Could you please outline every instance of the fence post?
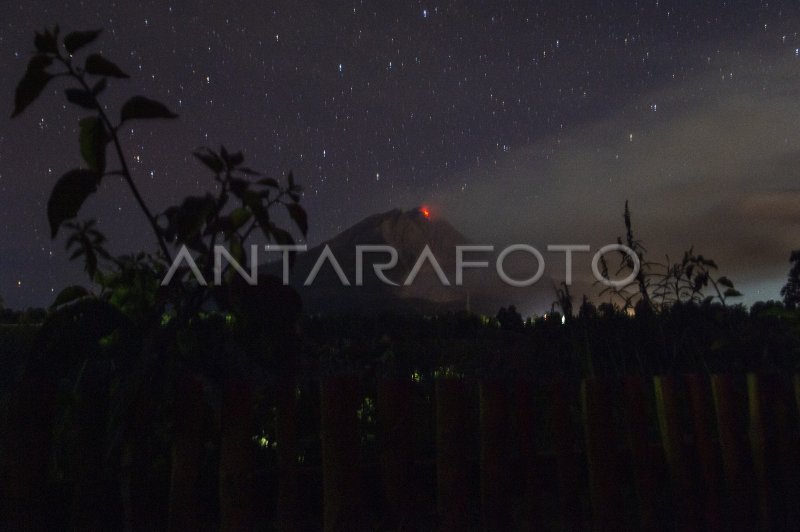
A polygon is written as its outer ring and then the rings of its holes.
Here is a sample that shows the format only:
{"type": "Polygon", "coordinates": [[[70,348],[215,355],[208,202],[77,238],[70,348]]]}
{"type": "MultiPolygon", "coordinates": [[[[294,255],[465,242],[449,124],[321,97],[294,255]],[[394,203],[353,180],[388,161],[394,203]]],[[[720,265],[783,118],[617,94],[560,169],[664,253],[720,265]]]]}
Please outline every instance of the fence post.
{"type": "Polygon", "coordinates": [[[507,382],[503,379],[483,379],[480,384],[480,394],[481,470],[481,494],[484,530],[504,532],[511,529],[511,522],[509,492],[510,481],[509,440],[509,394],[507,382]]]}
{"type": "Polygon", "coordinates": [[[544,522],[542,518],[541,493],[544,489],[540,476],[536,441],[538,432],[541,428],[541,417],[536,405],[536,397],[534,383],[530,378],[517,378],[514,384],[515,408],[515,414],[518,430],[518,450],[520,458],[521,475],[524,480],[525,489],[520,520],[524,530],[537,530],[544,527],[544,522]]]}
{"type": "Polygon", "coordinates": [[[414,454],[415,432],[413,400],[414,384],[409,377],[384,380],[379,383],[377,395],[377,406],[381,428],[381,461],[383,484],[391,515],[391,521],[397,530],[414,530],[417,526],[417,516],[415,500],[417,492],[414,480],[414,454]]]}
{"type": "Polygon", "coordinates": [[[679,530],[696,530],[700,528],[699,517],[699,510],[697,506],[697,495],[692,477],[689,457],[683,441],[683,431],[677,377],[670,375],[656,376],[653,379],[659,425],[665,457],[670,473],[673,497],[676,508],[676,524],[679,530]]]}
{"type": "Polygon", "coordinates": [[[6,524],[9,530],[37,530],[46,528],[47,508],[46,493],[48,478],[48,466],[52,443],[53,424],[56,404],[57,381],[52,375],[39,376],[32,373],[24,377],[13,394],[9,405],[8,434],[5,438],[3,478],[4,496],[3,505],[6,524]]]}
{"type": "Polygon", "coordinates": [[[722,495],[724,488],[721,476],[720,448],[714,440],[713,431],[715,420],[709,382],[705,375],[693,374],[688,374],[684,377],[688,390],[692,420],[692,425],[699,464],[705,487],[705,517],[707,529],[711,531],[723,530],[722,513],[722,495]]]}
{"type": "Polygon", "coordinates": [[[105,464],[105,457],[107,450],[107,427],[109,399],[110,366],[103,361],[89,358],[85,364],[78,391],[74,422],[77,430],[75,448],[81,451],[72,458],[76,462],[72,465],[75,481],[73,488],[71,514],[69,520],[71,529],[91,529],[102,528],[110,516],[110,503],[105,464]]]}
{"type": "Polygon", "coordinates": [[[558,485],[560,508],[566,530],[582,530],[586,528],[586,512],[583,506],[581,496],[580,469],[576,444],[576,438],[570,406],[572,402],[573,389],[568,378],[557,378],[550,382],[549,396],[551,403],[551,426],[553,451],[555,455],[558,469],[558,485]]]}
{"type": "Polygon", "coordinates": [[[254,433],[253,420],[253,395],[250,383],[242,378],[228,378],[223,385],[223,398],[221,414],[221,437],[219,483],[221,530],[251,530],[254,524],[253,511],[253,489],[254,445],[252,439],[254,433]]]}
{"type": "Polygon", "coordinates": [[[791,381],[776,374],[772,378],[775,386],[771,385],[765,390],[769,392],[770,401],[769,410],[772,414],[771,420],[774,428],[778,463],[775,467],[781,469],[776,474],[778,484],[775,488],[777,493],[781,495],[781,503],[777,509],[777,517],[776,528],[783,527],[788,529],[800,522],[800,514],[796,502],[800,497],[800,451],[797,447],[795,437],[796,418],[792,413],[794,409],[793,395],[791,391],[791,381]]]}
{"type": "Polygon", "coordinates": [[[467,432],[466,427],[466,396],[464,383],[458,378],[441,378],[436,380],[436,409],[437,417],[436,436],[437,502],[440,531],[462,531],[468,529],[468,494],[467,487],[468,481],[466,455],[467,432]]]}
{"type": "Polygon", "coordinates": [[[325,532],[342,531],[359,531],[365,528],[362,512],[360,491],[361,469],[360,435],[357,414],[362,398],[357,374],[341,374],[324,378],[321,383],[320,405],[321,409],[321,430],[324,506],[324,528],[325,532]]]}
{"type": "Polygon", "coordinates": [[[204,406],[202,381],[196,375],[187,375],[178,383],[174,417],[175,425],[172,447],[172,456],[168,521],[168,531],[197,530],[199,527],[200,506],[198,490],[198,480],[200,476],[204,442],[202,437],[203,431],[203,412],[204,406]]]}
{"type": "Polygon", "coordinates": [[[628,431],[633,465],[634,482],[639,502],[639,513],[640,523],[643,530],[661,530],[666,528],[662,521],[658,519],[658,511],[657,502],[659,498],[657,491],[658,482],[655,467],[656,454],[650,440],[650,428],[647,405],[648,397],[645,392],[645,382],[643,378],[638,376],[628,376],[623,378],[623,390],[626,407],[628,431]]]}
{"type": "Polygon", "coordinates": [[[788,381],[777,374],[757,374],[749,373],[747,377],[750,421],[749,432],[755,470],[761,519],[762,530],[793,528],[797,523],[796,501],[798,496],[798,462],[791,421],[792,400],[787,387],[788,381]]]}
{"type": "Polygon", "coordinates": [[[793,374],[792,384],[793,392],[795,403],[796,410],[800,413],[800,373],[793,374]]]}
{"type": "Polygon", "coordinates": [[[125,430],[121,453],[121,465],[120,478],[123,497],[124,529],[129,530],[144,530],[164,528],[168,512],[167,505],[161,505],[168,497],[165,489],[163,496],[160,487],[169,481],[169,477],[161,478],[154,464],[156,452],[151,442],[153,425],[157,410],[156,396],[151,383],[137,390],[127,414],[127,426],[125,430]]]}
{"type": "Polygon", "coordinates": [[[624,528],[624,521],[621,504],[620,483],[620,464],[618,458],[618,447],[614,429],[613,403],[616,387],[610,379],[587,378],[582,381],[581,393],[584,431],[589,478],[590,498],[592,509],[592,528],[596,530],[619,530],[624,528]]]}
{"type": "Polygon", "coordinates": [[[737,390],[735,382],[731,375],[716,374],[711,377],[722,455],[723,466],[730,503],[731,524],[734,530],[751,530],[758,524],[751,491],[752,479],[746,465],[747,456],[743,418],[740,414],[745,411],[745,407],[743,394],[737,390]]]}
{"type": "Polygon", "coordinates": [[[278,496],[276,508],[276,529],[281,532],[291,532],[298,529],[298,518],[297,499],[298,495],[297,478],[297,411],[296,382],[292,381],[278,383],[276,394],[276,403],[277,409],[276,428],[277,457],[279,474],[278,483],[278,496]]]}
{"type": "Polygon", "coordinates": [[[767,393],[771,383],[767,382],[766,375],[757,375],[751,372],[747,374],[747,384],[749,423],[748,431],[753,461],[760,518],[760,525],[762,530],[771,530],[773,521],[770,496],[771,489],[768,485],[767,446],[775,451],[774,442],[770,437],[767,416],[769,407],[767,393]]]}

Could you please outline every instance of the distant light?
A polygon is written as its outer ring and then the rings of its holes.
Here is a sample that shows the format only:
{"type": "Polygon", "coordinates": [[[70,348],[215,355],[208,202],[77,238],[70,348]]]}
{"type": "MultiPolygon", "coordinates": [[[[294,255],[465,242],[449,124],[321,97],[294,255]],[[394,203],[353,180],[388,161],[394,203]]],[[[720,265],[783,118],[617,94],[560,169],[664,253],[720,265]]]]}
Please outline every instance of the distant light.
{"type": "Polygon", "coordinates": [[[426,219],[430,219],[431,213],[428,207],[427,206],[424,206],[420,207],[419,211],[426,219]]]}

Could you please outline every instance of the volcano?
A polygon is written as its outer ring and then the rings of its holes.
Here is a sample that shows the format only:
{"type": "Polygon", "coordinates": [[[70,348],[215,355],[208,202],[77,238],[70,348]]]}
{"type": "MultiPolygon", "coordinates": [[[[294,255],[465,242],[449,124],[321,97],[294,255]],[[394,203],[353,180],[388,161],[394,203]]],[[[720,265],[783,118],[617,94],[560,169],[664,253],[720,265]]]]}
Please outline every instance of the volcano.
{"type": "Polygon", "coordinates": [[[468,307],[470,297],[466,286],[455,286],[454,268],[456,257],[456,246],[469,245],[470,241],[444,219],[431,217],[429,211],[422,209],[394,210],[370,216],[329,240],[303,253],[298,253],[289,277],[290,283],[302,296],[305,309],[311,313],[346,312],[368,312],[390,309],[429,311],[460,310],[468,307]],[[389,262],[389,253],[363,253],[363,285],[356,286],[356,246],[389,246],[397,250],[397,265],[383,272],[397,287],[384,283],[374,274],[373,265],[389,262]],[[410,286],[403,284],[427,245],[451,284],[443,285],[430,262],[425,261],[410,286]],[[310,286],[303,285],[327,245],[351,285],[344,285],[329,262],[325,261],[310,286]]]}
{"type": "Polygon", "coordinates": [[[454,269],[457,246],[466,245],[471,242],[444,219],[431,217],[429,211],[421,209],[406,210],[396,209],[370,216],[327,241],[303,253],[298,253],[290,275],[290,283],[302,296],[304,307],[310,313],[345,312],[368,312],[390,309],[429,311],[457,310],[467,308],[469,297],[466,287],[455,285],[454,269]],[[363,253],[363,284],[356,287],[356,246],[390,246],[397,251],[397,265],[383,272],[396,286],[385,284],[374,274],[373,265],[389,262],[389,253],[363,253]],[[427,245],[452,286],[443,286],[430,262],[426,261],[410,285],[405,286],[404,282],[427,245]],[[310,286],[303,285],[327,245],[351,285],[343,285],[334,268],[326,260],[310,286]]]}
{"type": "MultiPolygon", "coordinates": [[[[464,269],[463,285],[457,287],[455,273],[457,246],[472,245],[471,241],[444,219],[431,214],[426,207],[404,210],[397,209],[369,216],[331,239],[305,252],[298,253],[289,276],[290,285],[302,296],[305,311],[312,313],[368,313],[386,310],[411,311],[429,313],[468,310],[493,314],[500,306],[513,302],[518,305],[532,296],[531,292],[516,290],[501,283],[494,270],[495,253],[465,254],[465,261],[488,261],[488,268],[464,269]],[[363,254],[363,284],[356,287],[356,246],[389,246],[397,251],[397,265],[382,272],[394,285],[383,283],[373,270],[373,266],[388,263],[390,256],[384,252],[363,254]],[[443,284],[429,260],[425,260],[410,285],[404,284],[427,246],[450,285],[443,284]],[[350,285],[344,284],[329,261],[325,260],[309,287],[304,285],[327,246],[350,285]]],[[[280,263],[271,263],[268,272],[280,277],[280,263]]],[[[546,282],[537,292],[546,289],[546,282]]]]}

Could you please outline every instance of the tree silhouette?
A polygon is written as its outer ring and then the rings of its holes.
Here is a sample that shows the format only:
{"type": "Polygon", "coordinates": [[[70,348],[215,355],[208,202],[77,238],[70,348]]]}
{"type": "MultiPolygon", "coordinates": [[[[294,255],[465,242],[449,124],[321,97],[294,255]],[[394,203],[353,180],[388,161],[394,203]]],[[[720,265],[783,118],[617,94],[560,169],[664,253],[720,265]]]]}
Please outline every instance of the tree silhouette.
{"type": "Polygon", "coordinates": [[[521,330],[524,325],[524,321],[514,305],[510,305],[509,307],[502,307],[498,312],[496,316],[497,321],[502,329],[507,330],[521,330]]]}
{"type": "Polygon", "coordinates": [[[788,275],[787,283],[782,287],[780,293],[783,298],[784,304],[788,309],[795,309],[800,303],[800,250],[793,250],[790,256],[790,262],[792,265],[788,275]]]}

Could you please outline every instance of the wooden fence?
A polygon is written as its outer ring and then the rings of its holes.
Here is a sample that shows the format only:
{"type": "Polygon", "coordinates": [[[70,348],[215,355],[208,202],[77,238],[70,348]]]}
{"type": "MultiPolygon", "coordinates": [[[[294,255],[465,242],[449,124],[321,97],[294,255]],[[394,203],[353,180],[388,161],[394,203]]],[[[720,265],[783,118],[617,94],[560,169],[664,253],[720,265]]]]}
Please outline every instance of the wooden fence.
{"type": "MultiPolygon", "coordinates": [[[[257,446],[253,444],[254,394],[246,380],[229,380],[223,389],[219,451],[219,521],[222,530],[276,529],[286,531],[320,528],[331,531],[382,530],[792,530],[800,526],[800,445],[798,439],[799,377],[779,374],[672,375],[645,377],[533,380],[522,378],[489,378],[476,381],[448,377],[420,383],[408,378],[367,382],[353,373],[323,378],[313,398],[303,397],[296,386],[285,385],[276,392],[274,434],[276,465],[267,476],[255,477],[257,446]],[[320,460],[314,468],[301,461],[299,402],[317,404],[320,460]],[[365,439],[364,422],[365,397],[375,402],[371,436],[365,439]],[[262,495],[267,484],[277,492],[268,504],[262,495]],[[273,522],[268,526],[260,520],[267,513],[273,522]],[[308,502],[317,496],[320,506],[308,502]]],[[[197,489],[203,441],[204,390],[199,380],[189,377],[179,384],[176,406],[167,525],[172,530],[200,529],[201,497],[197,489]]]]}

